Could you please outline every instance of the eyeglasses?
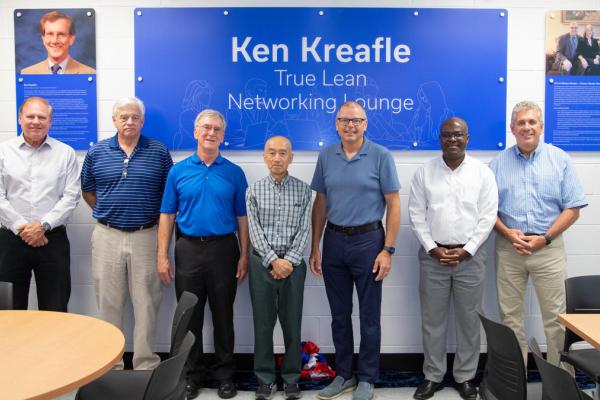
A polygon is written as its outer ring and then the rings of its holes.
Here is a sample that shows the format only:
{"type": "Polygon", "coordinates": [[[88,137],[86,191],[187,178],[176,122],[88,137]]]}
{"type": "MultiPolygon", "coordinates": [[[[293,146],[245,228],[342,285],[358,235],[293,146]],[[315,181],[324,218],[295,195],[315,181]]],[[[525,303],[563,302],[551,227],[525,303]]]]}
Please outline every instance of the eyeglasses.
{"type": "Polygon", "coordinates": [[[440,133],[440,137],[444,140],[447,140],[453,137],[453,138],[458,139],[462,139],[466,137],[467,133],[462,131],[448,132],[445,131],[440,133]]]}
{"type": "Polygon", "coordinates": [[[341,124],[345,126],[350,125],[348,124],[353,123],[351,124],[357,126],[359,125],[366,121],[366,118],[337,118],[337,121],[341,124]]]}
{"type": "Polygon", "coordinates": [[[141,116],[139,115],[131,115],[123,114],[119,116],[118,117],[119,121],[123,123],[125,123],[130,119],[135,123],[139,122],[141,120],[141,116]]]}
{"type": "Polygon", "coordinates": [[[129,161],[130,161],[130,158],[125,158],[123,161],[123,165],[122,178],[124,179],[127,177],[129,161]]]}
{"type": "Polygon", "coordinates": [[[222,132],[223,130],[223,128],[222,127],[205,124],[206,125],[201,125],[200,127],[203,131],[208,132],[212,131],[217,134],[222,132]]]}

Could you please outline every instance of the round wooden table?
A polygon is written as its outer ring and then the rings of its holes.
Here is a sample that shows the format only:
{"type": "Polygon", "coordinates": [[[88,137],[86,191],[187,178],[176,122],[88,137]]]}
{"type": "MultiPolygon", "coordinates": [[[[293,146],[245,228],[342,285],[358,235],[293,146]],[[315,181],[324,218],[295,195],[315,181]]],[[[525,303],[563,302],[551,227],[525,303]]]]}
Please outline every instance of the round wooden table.
{"type": "Polygon", "coordinates": [[[21,399],[50,399],[75,390],[97,378],[112,368],[122,357],[125,340],[121,331],[111,324],[95,318],[77,314],[42,311],[18,311],[0,311],[0,398],[4,400],[21,399]]]}

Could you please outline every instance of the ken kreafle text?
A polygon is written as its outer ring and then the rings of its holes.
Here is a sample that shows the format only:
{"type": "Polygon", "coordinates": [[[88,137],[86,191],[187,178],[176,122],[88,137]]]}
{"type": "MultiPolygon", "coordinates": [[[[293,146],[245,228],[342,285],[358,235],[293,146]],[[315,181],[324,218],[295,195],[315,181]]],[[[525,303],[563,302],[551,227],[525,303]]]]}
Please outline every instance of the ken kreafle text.
{"type": "MultiPolygon", "coordinates": [[[[325,43],[320,35],[310,39],[304,35],[301,39],[301,63],[311,62],[324,63],[335,62],[348,63],[352,62],[361,63],[405,63],[410,61],[411,50],[407,44],[394,44],[391,37],[376,37],[371,44],[361,43],[353,45],[346,43],[325,43]]],[[[231,39],[231,54],[233,62],[256,62],[260,63],[271,62],[289,62],[289,45],[282,43],[254,43],[252,36],[246,36],[242,41],[234,35],[231,39]]]]}

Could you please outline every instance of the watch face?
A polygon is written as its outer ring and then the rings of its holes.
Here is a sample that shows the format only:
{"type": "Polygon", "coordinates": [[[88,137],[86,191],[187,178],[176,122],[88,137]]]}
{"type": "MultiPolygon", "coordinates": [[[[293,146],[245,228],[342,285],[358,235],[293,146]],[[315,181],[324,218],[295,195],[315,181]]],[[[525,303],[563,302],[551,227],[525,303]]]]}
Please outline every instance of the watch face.
{"type": "Polygon", "coordinates": [[[393,254],[394,254],[396,249],[394,248],[396,247],[389,246],[385,246],[384,248],[388,253],[393,254]]]}

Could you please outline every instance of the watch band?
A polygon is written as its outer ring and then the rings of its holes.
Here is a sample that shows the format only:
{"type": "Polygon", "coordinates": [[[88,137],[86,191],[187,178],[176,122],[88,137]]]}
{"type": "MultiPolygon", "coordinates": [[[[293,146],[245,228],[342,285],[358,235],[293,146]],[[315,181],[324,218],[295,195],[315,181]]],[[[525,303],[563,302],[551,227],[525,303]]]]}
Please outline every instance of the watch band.
{"type": "Polygon", "coordinates": [[[390,255],[393,255],[394,254],[396,250],[395,247],[391,246],[384,246],[383,250],[387,251],[390,255]]]}
{"type": "Polygon", "coordinates": [[[546,246],[550,245],[552,241],[552,237],[547,233],[545,233],[544,236],[546,242],[546,246]]]}

